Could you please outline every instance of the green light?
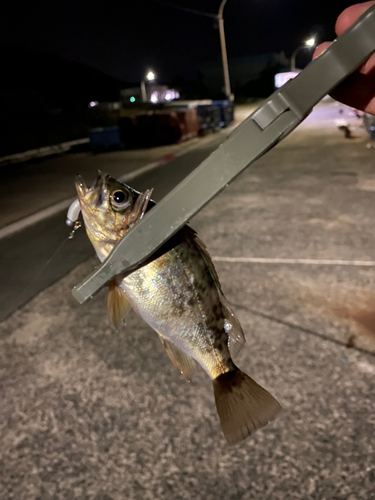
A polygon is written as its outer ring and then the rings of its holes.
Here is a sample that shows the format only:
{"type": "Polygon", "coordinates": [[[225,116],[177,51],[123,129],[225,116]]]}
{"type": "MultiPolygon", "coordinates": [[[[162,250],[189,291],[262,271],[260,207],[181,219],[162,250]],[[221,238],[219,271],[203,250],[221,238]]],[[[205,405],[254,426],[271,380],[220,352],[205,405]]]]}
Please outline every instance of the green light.
{"type": "Polygon", "coordinates": [[[132,103],[136,101],[134,100],[136,100],[134,96],[133,96],[131,97],[130,98],[130,102],[132,102],[132,103]]]}

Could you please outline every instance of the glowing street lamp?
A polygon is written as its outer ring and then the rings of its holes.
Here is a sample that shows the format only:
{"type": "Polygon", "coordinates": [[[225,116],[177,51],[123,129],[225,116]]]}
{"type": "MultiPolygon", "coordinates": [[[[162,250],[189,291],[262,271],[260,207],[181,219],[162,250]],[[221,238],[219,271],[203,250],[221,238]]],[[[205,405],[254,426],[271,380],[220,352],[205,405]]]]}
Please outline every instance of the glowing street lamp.
{"type": "Polygon", "coordinates": [[[152,81],[155,80],[155,76],[154,72],[150,70],[147,74],[146,77],[148,81],[152,81]]]}
{"type": "Polygon", "coordinates": [[[301,50],[308,48],[312,48],[316,45],[316,41],[315,38],[311,38],[307,40],[306,40],[303,45],[299,46],[293,53],[291,57],[291,71],[296,71],[296,59],[297,53],[301,50]]]}
{"type": "Polygon", "coordinates": [[[141,88],[142,102],[147,102],[146,83],[149,81],[154,81],[155,79],[155,74],[153,71],[149,70],[146,75],[145,80],[144,78],[141,82],[141,88]]]}
{"type": "Polygon", "coordinates": [[[306,39],[305,46],[306,46],[310,48],[314,47],[316,43],[316,42],[315,38],[311,38],[307,40],[306,39]]]}

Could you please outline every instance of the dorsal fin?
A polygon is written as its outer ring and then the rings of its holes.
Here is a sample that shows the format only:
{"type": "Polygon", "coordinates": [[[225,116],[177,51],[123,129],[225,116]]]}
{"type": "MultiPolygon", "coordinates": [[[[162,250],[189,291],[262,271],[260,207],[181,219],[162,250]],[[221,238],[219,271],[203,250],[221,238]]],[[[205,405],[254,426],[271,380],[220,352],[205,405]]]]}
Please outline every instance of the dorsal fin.
{"type": "Polygon", "coordinates": [[[194,373],[196,368],[196,364],[194,360],[188,356],[163,336],[159,334],[159,337],[161,341],[166,353],[170,359],[174,366],[176,366],[188,382],[191,382],[194,373]]]}
{"type": "Polygon", "coordinates": [[[131,308],[131,306],[128,298],[123,291],[118,285],[115,280],[108,284],[109,292],[108,290],[107,306],[108,312],[111,322],[115,329],[118,329],[122,321],[125,319],[131,308]]]}

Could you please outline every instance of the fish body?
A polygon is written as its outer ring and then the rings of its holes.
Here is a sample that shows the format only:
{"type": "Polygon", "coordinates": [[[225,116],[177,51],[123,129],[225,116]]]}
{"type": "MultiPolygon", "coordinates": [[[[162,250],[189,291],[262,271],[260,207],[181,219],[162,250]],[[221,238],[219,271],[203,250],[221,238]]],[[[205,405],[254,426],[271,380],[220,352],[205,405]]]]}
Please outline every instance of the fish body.
{"type": "MultiPolygon", "coordinates": [[[[213,382],[216,404],[224,435],[230,444],[237,443],[274,418],[281,409],[278,402],[252,379],[236,367],[231,357],[241,348],[244,341],[242,328],[226,301],[215,269],[205,246],[192,229],[186,225],[177,235],[141,267],[125,277],[119,276],[109,285],[108,308],[113,323],[117,326],[131,307],[157,332],[168,355],[175,366],[190,380],[192,376],[196,362],[203,368],[213,382]]],[[[107,175],[100,173],[92,188],[88,189],[80,176],[75,182],[87,233],[101,261],[108,256],[115,244],[144,214],[153,204],[150,190],[140,193],[107,175]]]]}
{"type": "Polygon", "coordinates": [[[178,348],[198,362],[212,379],[232,369],[233,365],[228,346],[228,335],[225,329],[225,315],[219,291],[216,287],[208,266],[197,245],[193,232],[185,229],[179,244],[150,263],[127,276],[120,285],[138,313],[155,331],[170,341],[178,348]]]}

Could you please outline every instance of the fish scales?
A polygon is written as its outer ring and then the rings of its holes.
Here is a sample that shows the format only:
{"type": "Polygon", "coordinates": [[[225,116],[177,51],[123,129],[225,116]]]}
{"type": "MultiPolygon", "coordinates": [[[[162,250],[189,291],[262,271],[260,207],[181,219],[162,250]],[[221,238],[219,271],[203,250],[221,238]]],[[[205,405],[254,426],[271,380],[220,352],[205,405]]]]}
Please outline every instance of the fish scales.
{"type": "Polygon", "coordinates": [[[136,304],[137,311],[144,320],[155,330],[198,361],[212,379],[223,373],[233,369],[228,346],[228,336],[224,329],[224,317],[220,297],[204,260],[194,242],[185,237],[184,241],[168,252],[140,269],[132,273],[122,281],[121,287],[129,298],[132,304],[136,304]]]}

